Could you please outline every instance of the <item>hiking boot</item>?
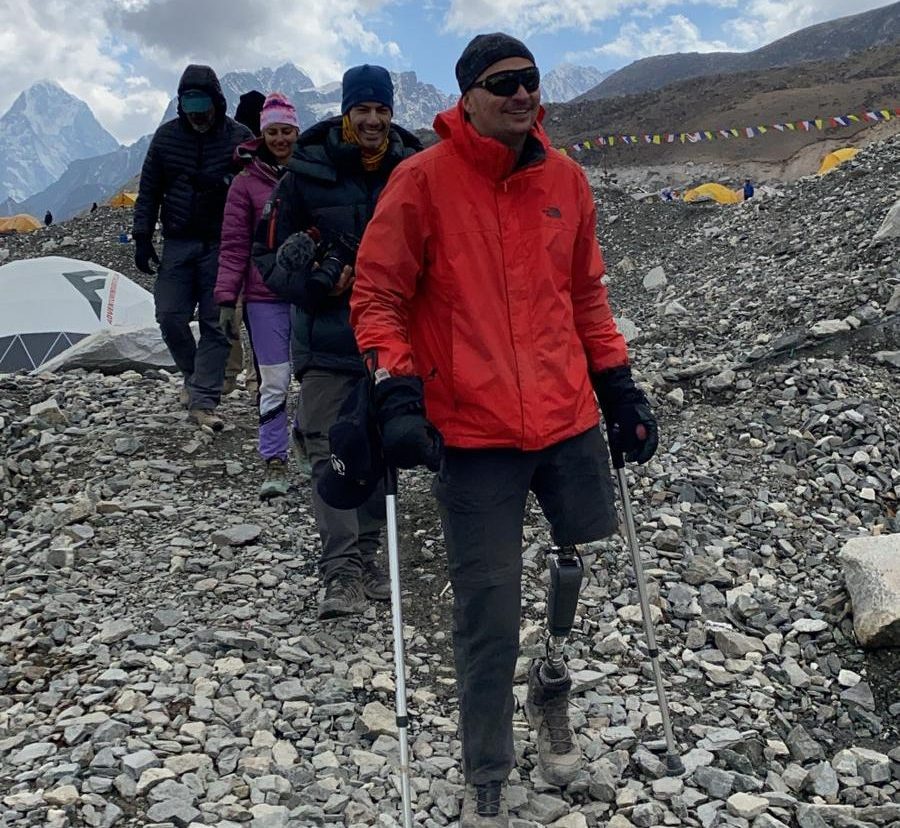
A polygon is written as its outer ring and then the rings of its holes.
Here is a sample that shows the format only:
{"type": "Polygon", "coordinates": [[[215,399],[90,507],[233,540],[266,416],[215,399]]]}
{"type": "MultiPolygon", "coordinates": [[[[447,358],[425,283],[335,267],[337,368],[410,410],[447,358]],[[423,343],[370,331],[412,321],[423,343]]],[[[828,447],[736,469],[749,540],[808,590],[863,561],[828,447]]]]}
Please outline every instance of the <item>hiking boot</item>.
{"type": "Polygon", "coordinates": [[[260,486],[259,495],[260,499],[265,500],[276,497],[287,495],[289,490],[289,482],[287,476],[287,469],[286,462],[279,457],[271,458],[266,461],[266,474],[264,479],[260,486]]]}
{"type": "Polygon", "coordinates": [[[245,390],[252,400],[257,398],[259,391],[259,385],[255,376],[252,376],[245,381],[245,390]]]}
{"type": "Polygon", "coordinates": [[[504,796],[503,783],[498,781],[493,781],[482,784],[466,784],[462,810],[459,824],[460,828],[507,828],[509,824],[508,811],[504,796]]]}
{"type": "Polygon", "coordinates": [[[365,611],[367,604],[361,580],[358,575],[347,573],[340,573],[327,581],[325,588],[325,595],[318,608],[318,620],[324,620],[360,614],[365,611]]]}
{"type": "Polygon", "coordinates": [[[221,392],[221,396],[226,396],[236,390],[237,386],[236,377],[230,376],[225,376],[221,392]]]}
{"type": "Polygon", "coordinates": [[[182,386],[179,392],[179,404],[181,408],[185,409],[189,408],[190,402],[190,392],[188,388],[184,386],[182,386]]]}
{"type": "Polygon", "coordinates": [[[525,710],[528,721],[536,733],[538,760],[538,766],[546,782],[559,786],[565,786],[574,780],[582,767],[582,753],[569,720],[568,709],[568,696],[571,685],[571,679],[567,671],[563,678],[554,677],[543,662],[535,661],[530,669],[525,710]]]}
{"type": "Polygon", "coordinates": [[[216,414],[214,409],[208,409],[194,408],[189,411],[190,418],[196,422],[199,426],[208,428],[215,432],[221,431],[224,426],[222,419],[216,414]]]}
{"type": "Polygon", "coordinates": [[[363,564],[363,570],[361,578],[364,593],[367,598],[378,601],[391,601],[391,589],[389,576],[377,563],[373,558],[363,564]]]}

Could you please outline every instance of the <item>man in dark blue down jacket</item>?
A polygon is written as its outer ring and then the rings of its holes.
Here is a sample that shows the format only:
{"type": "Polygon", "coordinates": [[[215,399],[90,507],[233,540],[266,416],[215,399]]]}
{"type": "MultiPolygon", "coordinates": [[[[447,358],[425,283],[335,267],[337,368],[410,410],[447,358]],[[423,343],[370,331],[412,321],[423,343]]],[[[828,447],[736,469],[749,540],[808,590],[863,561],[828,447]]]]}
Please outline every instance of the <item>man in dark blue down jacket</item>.
{"type": "Polygon", "coordinates": [[[143,164],[134,216],[135,264],[140,271],[153,275],[151,261],[158,265],[154,293],[157,322],[174,361],[185,377],[180,400],[196,423],[219,431],[224,425],[215,412],[220,399],[230,342],[219,326],[219,310],[213,298],[218,263],[219,241],[226,195],[233,173],[233,154],[237,145],[254,137],[248,128],[226,116],[226,102],[216,73],[208,66],[191,64],[185,70],[178,85],[178,117],[161,125],[154,135],[143,164]],[[161,263],[152,244],[153,234],[160,209],[164,241],[161,263]],[[197,309],[201,338],[196,343],[189,325],[197,309]]]}
{"type": "Polygon", "coordinates": [[[301,134],[285,174],[274,191],[257,232],[253,255],[265,281],[274,290],[272,278],[294,284],[283,296],[294,303],[292,322],[292,362],[296,378],[303,382],[297,422],[312,466],[312,500],[322,545],[318,565],[326,589],[317,613],[321,620],[364,613],[368,600],[390,600],[389,580],[375,560],[384,521],[384,489],[373,491],[363,502],[336,508],[322,500],[317,484],[331,467],[328,431],[337,418],[340,407],[365,371],[349,320],[349,299],[354,278],[355,249],[374,210],[377,199],[396,165],[422,148],[418,138],[392,122],[394,102],[392,81],[386,68],[366,64],[348,69],[343,78],[342,115],[319,122],[301,134]],[[320,240],[317,255],[304,255],[304,245],[313,245],[311,235],[320,240]]]}

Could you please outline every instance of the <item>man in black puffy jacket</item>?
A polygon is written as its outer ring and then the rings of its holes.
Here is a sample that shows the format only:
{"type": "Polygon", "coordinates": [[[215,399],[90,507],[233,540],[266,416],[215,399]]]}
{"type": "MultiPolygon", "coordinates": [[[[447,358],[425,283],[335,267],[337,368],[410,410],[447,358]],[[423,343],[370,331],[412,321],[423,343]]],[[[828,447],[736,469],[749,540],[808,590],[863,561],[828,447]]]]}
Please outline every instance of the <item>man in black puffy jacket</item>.
{"type": "Polygon", "coordinates": [[[161,125],[154,134],[143,165],[134,216],[135,264],[142,273],[153,274],[151,261],[159,265],[154,288],[156,319],[173,359],[185,377],[180,399],[196,422],[218,431],[224,425],[215,412],[221,394],[229,342],[218,323],[219,312],[213,296],[217,272],[219,243],[225,200],[233,172],[233,154],[237,145],[253,137],[249,129],[226,116],[226,102],[216,73],[208,66],[190,64],[185,70],[178,85],[178,117],[161,125]],[[161,263],[152,244],[153,234],[160,211],[164,241],[161,263]],[[189,323],[197,309],[200,329],[199,343],[195,342],[189,323]]]}
{"type": "Polygon", "coordinates": [[[390,600],[390,587],[385,572],[374,562],[384,518],[384,488],[370,493],[362,503],[339,509],[327,504],[318,493],[318,482],[330,466],[329,429],[337,418],[340,407],[365,370],[349,321],[349,299],[352,288],[355,250],[374,211],[376,200],[396,165],[422,148],[416,136],[393,123],[393,84],[386,69],[368,64],[349,68],[343,78],[342,115],[319,122],[301,134],[285,173],[268,203],[256,235],[254,258],[268,286],[295,304],[292,317],[292,359],[295,375],[302,383],[298,424],[312,467],[312,498],[322,545],[318,565],[326,590],[317,612],[321,620],[364,612],[367,599],[390,600]]]}

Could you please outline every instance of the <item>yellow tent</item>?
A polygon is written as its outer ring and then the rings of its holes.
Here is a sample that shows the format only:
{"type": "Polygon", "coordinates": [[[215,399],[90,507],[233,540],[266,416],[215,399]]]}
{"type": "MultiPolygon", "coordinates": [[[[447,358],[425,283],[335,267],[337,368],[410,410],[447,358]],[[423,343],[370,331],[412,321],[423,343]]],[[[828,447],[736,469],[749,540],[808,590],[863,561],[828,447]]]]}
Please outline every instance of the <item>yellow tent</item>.
{"type": "Polygon", "coordinates": [[[860,149],[849,147],[836,150],[824,156],[818,171],[818,175],[824,175],[844,162],[853,158],[859,153],[860,149]]]}
{"type": "Polygon", "coordinates": [[[729,204],[743,202],[743,195],[742,191],[733,191],[722,185],[715,183],[707,183],[688,191],[684,195],[684,201],[689,202],[708,200],[713,200],[722,204],[729,204]]]}
{"type": "Polygon", "coordinates": [[[34,217],[28,214],[16,214],[16,215],[5,217],[0,217],[0,233],[11,232],[29,232],[38,229],[43,225],[34,217]]]}
{"type": "Polygon", "coordinates": [[[109,206],[114,207],[132,207],[136,204],[137,193],[127,192],[123,190],[112,197],[108,203],[109,206]]]}

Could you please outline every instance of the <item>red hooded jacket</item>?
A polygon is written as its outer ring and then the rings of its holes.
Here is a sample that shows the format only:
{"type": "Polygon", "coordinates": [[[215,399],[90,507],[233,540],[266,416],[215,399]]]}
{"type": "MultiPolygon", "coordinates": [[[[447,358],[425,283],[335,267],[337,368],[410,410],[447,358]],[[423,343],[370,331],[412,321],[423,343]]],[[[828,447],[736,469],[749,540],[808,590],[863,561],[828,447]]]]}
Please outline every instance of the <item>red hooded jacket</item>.
{"type": "Polygon", "coordinates": [[[628,364],[626,344],[613,319],[602,280],[604,265],[595,234],[596,217],[592,193],[581,167],[551,147],[539,123],[533,128],[519,167],[513,151],[496,140],[479,135],[467,120],[460,105],[437,116],[434,126],[443,141],[403,162],[393,173],[381,196],[358,253],[350,316],[361,353],[375,348],[379,365],[394,374],[418,374],[424,381],[427,416],[442,433],[447,446],[466,448],[507,447],[534,451],[588,430],[599,422],[597,405],[588,372],[628,364]]]}

